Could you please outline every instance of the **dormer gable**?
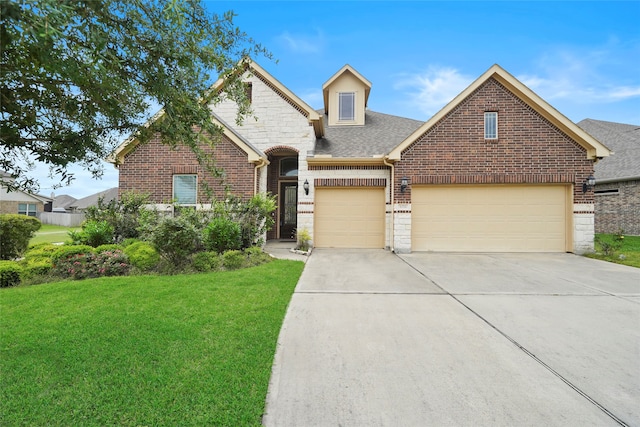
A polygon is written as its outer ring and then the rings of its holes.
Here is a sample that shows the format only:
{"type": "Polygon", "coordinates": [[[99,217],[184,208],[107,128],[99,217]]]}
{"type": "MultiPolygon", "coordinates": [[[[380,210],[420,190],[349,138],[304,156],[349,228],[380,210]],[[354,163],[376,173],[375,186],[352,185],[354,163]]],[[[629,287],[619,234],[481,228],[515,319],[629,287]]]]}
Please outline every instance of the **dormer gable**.
{"type": "Polygon", "coordinates": [[[371,87],[371,83],[353,68],[348,64],[343,67],[328,80],[323,85],[324,112],[327,116],[327,121],[329,126],[357,125],[361,126],[365,124],[365,112],[371,87]]]}

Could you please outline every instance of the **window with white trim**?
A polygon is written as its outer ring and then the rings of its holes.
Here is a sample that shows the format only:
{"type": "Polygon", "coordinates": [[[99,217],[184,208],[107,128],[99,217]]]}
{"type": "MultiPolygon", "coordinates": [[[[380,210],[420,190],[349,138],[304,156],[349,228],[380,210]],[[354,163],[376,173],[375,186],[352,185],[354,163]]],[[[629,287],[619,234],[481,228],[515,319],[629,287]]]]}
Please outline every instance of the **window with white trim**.
{"type": "Polygon", "coordinates": [[[355,121],[355,92],[339,92],[338,95],[339,106],[338,107],[338,121],[355,121]]]}
{"type": "Polygon", "coordinates": [[[23,215],[25,215],[35,217],[37,216],[37,209],[36,204],[24,203],[19,203],[18,206],[18,214],[23,215]]]}
{"type": "Polygon", "coordinates": [[[497,131],[498,127],[497,128],[498,112],[484,112],[484,139],[498,139],[497,131]]]}
{"type": "Polygon", "coordinates": [[[193,174],[177,174],[173,176],[173,199],[181,205],[195,205],[197,202],[197,175],[193,174]]]}

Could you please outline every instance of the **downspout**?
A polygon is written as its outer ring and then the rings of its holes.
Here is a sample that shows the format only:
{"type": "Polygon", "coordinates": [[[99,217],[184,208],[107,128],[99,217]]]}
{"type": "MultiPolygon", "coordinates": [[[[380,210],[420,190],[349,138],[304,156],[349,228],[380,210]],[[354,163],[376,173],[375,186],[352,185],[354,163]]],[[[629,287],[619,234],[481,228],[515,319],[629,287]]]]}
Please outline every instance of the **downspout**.
{"type": "Polygon", "coordinates": [[[383,159],[383,163],[387,166],[391,168],[390,194],[391,210],[391,217],[390,240],[390,249],[393,253],[395,251],[394,246],[395,215],[395,167],[394,163],[388,162],[388,157],[384,156],[383,159]]]}
{"type": "Polygon", "coordinates": [[[259,192],[259,182],[258,184],[259,176],[258,171],[265,166],[269,164],[268,160],[263,158],[260,158],[259,162],[255,164],[254,173],[254,195],[257,195],[259,192]]]}

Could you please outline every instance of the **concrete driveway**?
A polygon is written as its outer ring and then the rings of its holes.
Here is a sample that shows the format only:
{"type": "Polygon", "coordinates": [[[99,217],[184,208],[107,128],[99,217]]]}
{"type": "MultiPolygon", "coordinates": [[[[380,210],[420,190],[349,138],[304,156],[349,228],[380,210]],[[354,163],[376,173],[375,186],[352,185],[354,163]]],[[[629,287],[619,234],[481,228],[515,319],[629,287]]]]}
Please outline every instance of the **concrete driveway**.
{"type": "Polygon", "coordinates": [[[280,336],[263,421],[266,426],[423,426],[462,425],[466,426],[529,425],[640,425],[640,270],[566,254],[463,254],[417,253],[399,256],[382,250],[339,250],[317,249],[310,257],[293,296],[280,336]]]}

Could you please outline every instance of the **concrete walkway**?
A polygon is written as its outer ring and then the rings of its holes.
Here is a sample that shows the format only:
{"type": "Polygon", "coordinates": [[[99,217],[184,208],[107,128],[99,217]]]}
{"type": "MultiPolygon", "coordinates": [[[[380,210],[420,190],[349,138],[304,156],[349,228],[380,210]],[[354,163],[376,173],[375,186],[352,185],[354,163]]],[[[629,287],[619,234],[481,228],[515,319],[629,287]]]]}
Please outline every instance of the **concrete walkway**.
{"type": "Polygon", "coordinates": [[[263,423],[267,426],[390,426],[461,425],[465,426],[532,425],[640,425],[640,270],[565,254],[441,254],[421,253],[399,256],[380,250],[338,250],[316,249],[308,261],[292,299],[280,334],[263,423]]]}

